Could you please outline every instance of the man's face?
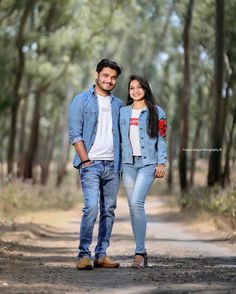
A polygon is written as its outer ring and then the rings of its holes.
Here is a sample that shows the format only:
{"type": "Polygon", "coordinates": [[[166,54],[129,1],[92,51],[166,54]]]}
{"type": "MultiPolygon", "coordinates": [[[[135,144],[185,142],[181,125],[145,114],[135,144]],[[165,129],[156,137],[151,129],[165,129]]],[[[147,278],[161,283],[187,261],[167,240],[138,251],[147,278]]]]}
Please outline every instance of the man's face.
{"type": "Polygon", "coordinates": [[[96,73],[96,83],[97,85],[100,89],[101,90],[108,93],[109,92],[113,89],[115,88],[117,79],[118,78],[116,70],[112,69],[108,67],[104,67],[100,73],[96,73]]]}

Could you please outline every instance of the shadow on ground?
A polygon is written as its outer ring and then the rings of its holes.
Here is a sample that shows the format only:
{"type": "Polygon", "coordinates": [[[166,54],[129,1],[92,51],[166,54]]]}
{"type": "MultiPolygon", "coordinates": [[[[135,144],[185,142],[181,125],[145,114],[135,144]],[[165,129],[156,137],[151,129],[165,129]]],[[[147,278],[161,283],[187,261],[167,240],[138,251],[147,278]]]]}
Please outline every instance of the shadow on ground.
{"type": "MultiPolygon", "coordinates": [[[[110,289],[119,290],[123,293],[133,293],[130,289],[135,289],[135,293],[139,293],[136,287],[140,289],[144,289],[145,293],[186,293],[193,292],[194,289],[203,291],[205,293],[213,290],[219,293],[233,293],[236,285],[236,257],[233,256],[225,258],[221,257],[197,258],[179,258],[171,256],[161,255],[151,256],[149,259],[150,266],[146,269],[138,270],[132,269],[130,266],[132,260],[131,256],[125,255],[117,255],[113,257],[121,262],[121,268],[112,270],[106,269],[95,269],[92,271],[77,271],[75,268],[75,261],[73,249],[65,247],[55,247],[57,248],[26,245],[22,245],[14,243],[1,242],[0,267],[0,272],[2,284],[0,286],[1,293],[40,293],[44,292],[49,293],[82,293],[88,290],[92,293],[106,292],[110,289]]],[[[50,235],[50,239],[53,243],[53,238],[57,239],[59,235],[50,230],[54,236],[50,235]]],[[[60,238],[66,241],[69,235],[60,233],[60,238]]],[[[41,238],[47,238],[44,234],[41,238]]],[[[125,236],[119,236],[121,239],[125,236]]]]}

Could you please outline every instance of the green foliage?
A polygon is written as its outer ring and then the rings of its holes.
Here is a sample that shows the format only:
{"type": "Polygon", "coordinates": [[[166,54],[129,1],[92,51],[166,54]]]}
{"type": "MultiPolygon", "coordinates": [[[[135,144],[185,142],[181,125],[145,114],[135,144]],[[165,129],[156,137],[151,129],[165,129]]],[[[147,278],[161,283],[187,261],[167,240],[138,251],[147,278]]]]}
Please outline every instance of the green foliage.
{"type": "Polygon", "coordinates": [[[80,201],[79,197],[80,193],[78,193],[78,187],[71,188],[74,186],[65,185],[61,188],[57,189],[51,184],[46,186],[38,185],[34,185],[26,183],[22,183],[21,181],[15,181],[4,185],[0,190],[1,197],[0,210],[0,217],[2,221],[6,221],[13,218],[17,215],[22,214],[28,211],[33,211],[51,209],[57,209],[55,208],[66,210],[71,208],[75,205],[80,201]]]}
{"type": "Polygon", "coordinates": [[[185,194],[180,201],[180,205],[185,209],[194,211],[197,210],[201,210],[210,212],[214,214],[222,216],[236,221],[236,185],[233,185],[224,190],[217,186],[211,189],[207,188],[197,188],[191,191],[191,194],[185,194]]]}
{"type": "MultiPolygon", "coordinates": [[[[178,107],[183,83],[183,27],[185,20],[188,0],[177,1],[173,0],[115,0],[111,1],[103,0],[36,0],[27,18],[23,34],[23,52],[25,60],[25,65],[19,91],[21,100],[17,124],[16,146],[18,148],[22,129],[20,118],[26,116],[25,139],[24,151],[28,149],[29,136],[32,131],[31,124],[36,92],[42,89],[39,128],[39,137],[40,150],[36,161],[40,162],[46,152],[45,148],[48,136],[58,121],[64,122],[64,111],[73,95],[87,88],[89,83],[93,82],[97,62],[104,57],[110,58],[117,61],[123,68],[123,72],[118,81],[115,94],[125,100],[127,96],[127,82],[129,75],[134,73],[146,76],[158,101],[167,113],[169,123],[175,118],[177,125],[173,125],[179,131],[178,127],[180,120],[178,107]],[[28,111],[24,114],[24,101],[29,97],[28,111]]],[[[193,147],[208,147],[210,143],[210,126],[212,111],[212,83],[214,76],[215,35],[215,0],[194,1],[193,19],[190,34],[190,66],[191,94],[189,116],[189,148],[191,146],[199,116],[204,121],[201,130],[199,146],[193,147]],[[199,96],[200,89],[202,94],[202,103],[199,96]]],[[[0,4],[0,134],[1,141],[0,148],[4,148],[3,155],[3,162],[7,161],[7,133],[10,129],[11,107],[17,98],[13,96],[18,60],[18,52],[16,42],[20,21],[28,0],[2,0],[0,4]]],[[[226,0],[225,5],[225,48],[234,77],[228,106],[229,112],[226,124],[226,139],[229,132],[227,128],[231,124],[234,107],[236,53],[235,16],[235,0],[226,0]]],[[[56,142],[61,142],[66,133],[60,130],[62,123],[57,131],[56,142]]],[[[173,154],[178,154],[178,135],[173,140],[173,154]]],[[[60,154],[60,145],[56,144],[52,154],[60,154]]],[[[171,124],[169,124],[169,134],[171,130],[171,124]]]]}

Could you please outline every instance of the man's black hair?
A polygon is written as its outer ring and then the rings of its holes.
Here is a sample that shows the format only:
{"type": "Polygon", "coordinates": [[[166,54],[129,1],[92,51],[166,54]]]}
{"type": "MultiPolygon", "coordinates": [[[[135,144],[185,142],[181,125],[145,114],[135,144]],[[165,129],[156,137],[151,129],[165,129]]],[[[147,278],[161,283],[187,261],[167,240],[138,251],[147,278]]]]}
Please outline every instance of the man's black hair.
{"type": "Polygon", "coordinates": [[[112,61],[108,59],[102,59],[97,65],[96,70],[99,74],[103,69],[103,68],[108,67],[116,71],[117,72],[117,76],[119,76],[121,73],[121,69],[118,64],[114,61],[112,61]]]}

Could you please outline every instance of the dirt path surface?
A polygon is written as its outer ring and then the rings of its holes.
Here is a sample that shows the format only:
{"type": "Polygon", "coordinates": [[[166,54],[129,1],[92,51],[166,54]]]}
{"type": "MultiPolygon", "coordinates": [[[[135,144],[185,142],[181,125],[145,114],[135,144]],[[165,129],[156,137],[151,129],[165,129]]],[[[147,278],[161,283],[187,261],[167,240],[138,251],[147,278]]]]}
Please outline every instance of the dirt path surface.
{"type": "MultiPolygon", "coordinates": [[[[79,225],[81,207],[77,207],[70,211],[52,211],[32,213],[26,216],[12,226],[2,226],[2,239],[0,255],[0,293],[130,293],[236,293],[236,255],[235,244],[231,244],[224,235],[212,234],[195,234],[191,226],[182,221],[179,212],[175,209],[171,210],[165,206],[165,198],[149,197],[146,206],[148,214],[148,229],[146,246],[149,254],[149,268],[137,270],[131,268],[132,257],[134,245],[131,230],[126,201],[123,197],[119,197],[118,205],[111,243],[108,254],[121,262],[121,267],[117,269],[95,269],[91,271],[79,271],[75,269],[76,254],[79,225]]],[[[95,233],[92,249],[97,238],[95,233]]],[[[96,227],[94,233],[98,232],[96,227]]]]}

